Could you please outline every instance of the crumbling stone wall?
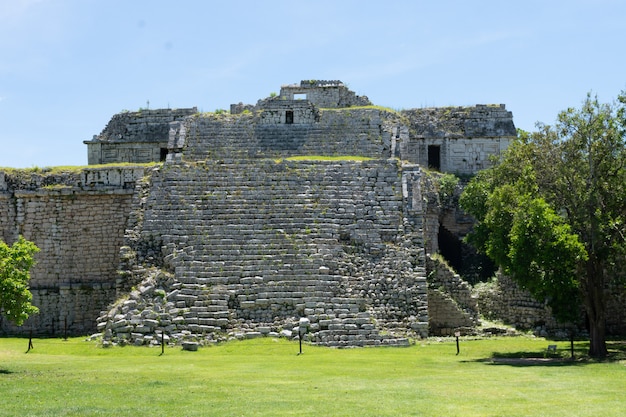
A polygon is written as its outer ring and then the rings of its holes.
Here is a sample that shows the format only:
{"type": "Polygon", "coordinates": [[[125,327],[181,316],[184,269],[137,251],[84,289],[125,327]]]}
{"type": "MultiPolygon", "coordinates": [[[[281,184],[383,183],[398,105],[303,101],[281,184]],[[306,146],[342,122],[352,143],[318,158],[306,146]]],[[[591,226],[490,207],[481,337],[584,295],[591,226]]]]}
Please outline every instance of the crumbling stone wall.
{"type": "Polygon", "coordinates": [[[607,323],[606,321],[607,333],[615,335],[626,335],[626,291],[623,285],[616,283],[606,289],[607,298],[607,323]]]}
{"type": "Polygon", "coordinates": [[[84,141],[88,148],[88,165],[127,162],[144,163],[161,161],[166,154],[169,131],[169,123],[197,113],[197,107],[182,109],[166,109],[144,110],[133,112],[124,112],[114,115],[107,125],[99,135],[95,135],[91,141],[84,141]]]}
{"type": "Polygon", "coordinates": [[[500,320],[524,330],[532,330],[536,328],[551,330],[559,328],[548,307],[534,299],[527,291],[521,288],[509,277],[498,273],[495,281],[475,286],[475,293],[480,311],[486,318],[500,320]]]}
{"type": "Polygon", "coordinates": [[[304,80],[299,84],[285,85],[281,86],[280,96],[289,100],[293,100],[298,98],[308,100],[316,106],[322,108],[336,108],[356,106],[366,106],[372,104],[366,96],[358,96],[346,87],[344,83],[338,80],[304,80]]]}
{"type": "Polygon", "coordinates": [[[101,309],[114,299],[119,259],[119,248],[123,243],[124,232],[134,189],[134,182],[143,175],[143,168],[108,168],[50,174],[43,172],[14,171],[2,173],[0,177],[0,203],[1,235],[10,245],[20,235],[34,242],[41,250],[36,256],[37,263],[31,271],[30,289],[33,295],[33,304],[40,308],[40,313],[31,317],[19,330],[6,322],[1,323],[2,332],[23,333],[33,330],[34,334],[50,335],[67,333],[71,335],[84,334],[95,331],[95,321],[101,309]]]}
{"type": "Polygon", "coordinates": [[[428,289],[429,311],[429,335],[452,335],[461,328],[472,328],[479,324],[478,318],[479,314],[478,305],[476,299],[472,294],[472,287],[450,268],[440,258],[427,256],[426,260],[428,289]]]}
{"type": "Polygon", "coordinates": [[[282,97],[275,97],[264,100],[257,106],[261,108],[258,123],[261,125],[282,125],[286,124],[299,125],[310,125],[319,121],[320,117],[319,110],[309,100],[289,100],[282,97]]]}
{"type": "MultiPolygon", "coordinates": [[[[544,303],[539,302],[532,297],[529,292],[521,288],[509,277],[501,274],[497,274],[496,280],[486,284],[476,286],[475,291],[481,313],[489,318],[496,318],[524,330],[533,330],[540,335],[555,334],[567,338],[569,330],[563,325],[555,321],[548,306],[544,303]]],[[[625,324],[626,311],[625,307],[626,293],[618,285],[607,288],[605,293],[607,305],[606,323],[608,335],[622,335],[626,332],[625,324]]],[[[581,308],[581,322],[584,323],[584,312],[581,308]]]]}

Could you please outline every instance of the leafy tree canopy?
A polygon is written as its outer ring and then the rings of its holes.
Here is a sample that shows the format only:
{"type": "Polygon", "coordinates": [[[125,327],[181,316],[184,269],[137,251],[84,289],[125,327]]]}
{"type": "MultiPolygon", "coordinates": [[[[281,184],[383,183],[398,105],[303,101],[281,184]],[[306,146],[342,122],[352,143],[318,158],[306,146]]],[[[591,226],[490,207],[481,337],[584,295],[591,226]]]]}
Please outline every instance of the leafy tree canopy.
{"type": "Polygon", "coordinates": [[[538,299],[547,301],[560,321],[575,321],[582,301],[589,321],[591,342],[590,355],[606,356],[605,331],[606,310],[605,289],[622,274],[620,266],[626,259],[626,109],[626,96],[622,93],[615,104],[602,104],[589,94],[580,109],[568,109],[560,113],[555,126],[537,125],[538,131],[533,133],[520,131],[518,139],[514,141],[494,167],[481,172],[469,183],[460,199],[460,205],[477,219],[477,224],[468,241],[485,253],[538,299]]]}
{"type": "Polygon", "coordinates": [[[36,245],[20,236],[18,240],[10,246],[0,240],[0,312],[11,321],[20,326],[30,315],[38,312],[38,308],[31,304],[32,296],[29,290],[28,283],[30,276],[30,269],[35,263],[34,254],[39,251],[36,245]]]}

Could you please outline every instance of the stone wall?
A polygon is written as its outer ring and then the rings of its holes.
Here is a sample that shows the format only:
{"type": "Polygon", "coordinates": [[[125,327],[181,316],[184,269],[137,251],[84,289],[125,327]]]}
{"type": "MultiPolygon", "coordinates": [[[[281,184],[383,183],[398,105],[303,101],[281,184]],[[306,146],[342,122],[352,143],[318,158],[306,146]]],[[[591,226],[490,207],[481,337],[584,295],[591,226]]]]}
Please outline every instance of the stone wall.
{"type": "Polygon", "coordinates": [[[481,314],[488,319],[497,319],[523,330],[533,330],[538,327],[552,331],[559,328],[550,311],[546,305],[535,300],[527,291],[522,289],[510,278],[498,273],[496,281],[475,286],[475,294],[481,314]]]}
{"type": "Polygon", "coordinates": [[[358,96],[347,88],[344,83],[338,80],[304,80],[299,84],[285,85],[281,86],[280,96],[290,100],[299,99],[308,100],[316,106],[323,108],[336,108],[356,106],[366,106],[372,104],[366,96],[358,96]]]}
{"type": "Polygon", "coordinates": [[[259,106],[261,108],[258,123],[261,125],[282,125],[286,124],[301,125],[310,125],[319,121],[320,117],[319,111],[309,100],[289,100],[282,97],[275,97],[263,101],[259,106]]]}
{"type": "MultiPolygon", "coordinates": [[[[569,329],[557,322],[552,316],[550,308],[544,303],[539,302],[532,297],[529,292],[519,287],[511,278],[501,274],[497,274],[497,279],[492,282],[476,286],[474,291],[481,313],[487,318],[501,320],[522,330],[532,330],[541,335],[556,335],[562,337],[568,337],[569,329]]],[[[613,287],[607,288],[605,296],[607,305],[606,322],[606,327],[608,335],[624,335],[626,331],[626,308],[626,292],[617,283],[613,287]]],[[[580,322],[584,325],[585,310],[581,307],[581,318],[580,322]]],[[[578,330],[583,332],[588,329],[582,328],[578,330]]]]}
{"type": "Polygon", "coordinates": [[[607,321],[606,325],[608,334],[619,335],[626,335],[626,289],[623,283],[620,285],[619,281],[608,288],[607,289],[607,321]]]}
{"type": "Polygon", "coordinates": [[[113,168],[89,169],[55,174],[42,172],[13,171],[0,174],[0,206],[1,236],[10,245],[20,235],[34,242],[41,250],[36,256],[37,263],[31,271],[30,287],[33,294],[33,304],[40,308],[40,313],[30,318],[23,327],[18,329],[5,322],[1,324],[2,332],[23,333],[33,330],[35,334],[61,334],[67,331],[70,335],[83,334],[95,331],[95,321],[100,311],[115,298],[115,283],[119,261],[119,247],[123,244],[124,232],[131,205],[135,181],[143,175],[143,168],[113,168]]]}

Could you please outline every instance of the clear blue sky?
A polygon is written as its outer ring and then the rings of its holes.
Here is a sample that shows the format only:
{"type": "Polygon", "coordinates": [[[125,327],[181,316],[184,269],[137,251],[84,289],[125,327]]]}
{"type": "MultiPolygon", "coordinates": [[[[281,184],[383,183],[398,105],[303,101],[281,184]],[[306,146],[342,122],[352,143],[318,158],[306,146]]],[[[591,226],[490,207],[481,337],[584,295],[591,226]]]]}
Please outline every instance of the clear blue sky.
{"type": "Polygon", "coordinates": [[[0,166],[21,167],[87,164],[87,148],[82,142],[101,132],[114,113],[142,108],[193,107],[210,112],[237,102],[252,103],[279,90],[281,84],[296,83],[303,79],[340,79],[358,94],[368,96],[373,103],[398,109],[437,106],[506,103],[517,127],[533,131],[536,120],[552,124],[560,110],[579,105],[590,90],[604,102],[612,101],[626,85],[626,1],[612,0],[528,0],[460,1],[280,0],[194,1],[176,0],[0,0],[0,166]]]}

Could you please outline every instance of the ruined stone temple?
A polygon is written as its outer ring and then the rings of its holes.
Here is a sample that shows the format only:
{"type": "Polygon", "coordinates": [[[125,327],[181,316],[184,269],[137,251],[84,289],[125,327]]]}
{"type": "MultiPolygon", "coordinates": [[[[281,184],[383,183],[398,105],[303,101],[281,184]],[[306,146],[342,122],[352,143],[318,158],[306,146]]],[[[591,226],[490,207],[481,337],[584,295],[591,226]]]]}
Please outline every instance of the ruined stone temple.
{"type": "Polygon", "coordinates": [[[502,105],[415,109],[398,111],[372,106],[367,97],[358,96],[339,81],[308,81],[282,87],[279,94],[258,101],[255,105],[233,104],[229,112],[199,113],[196,108],[147,110],[115,114],[102,132],[86,142],[90,167],[73,170],[0,170],[0,237],[10,244],[21,234],[41,249],[31,276],[32,301],[41,309],[20,330],[1,322],[3,332],[43,335],[78,335],[102,332],[106,341],[137,344],[157,344],[163,331],[171,343],[192,340],[203,342],[268,335],[294,336],[306,329],[308,341],[330,346],[404,345],[407,337],[447,334],[459,327],[476,326],[478,304],[461,278],[426,255],[438,252],[442,235],[461,237],[472,225],[458,210],[442,208],[431,176],[425,170],[469,174],[489,166],[489,156],[499,154],[516,135],[511,113],[502,105]],[[304,330],[297,327],[303,317],[311,324],[304,330]]]}
{"type": "Polygon", "coordinates": [[[198,161],[232,158],[245,161],[267,158],[282,158],[311,155],[348,156],[362,156],[378,159],[394,158],[445,172],[471,174],[489,166],[489,157],[500,153],[516,135],[511,113],[502,105],[478,105],[474,107],[425,108],[400,111],[373,107],[367,97],[357,96],[340,81],[311,81],[281,87],[280,94],[260,101],[256,105],[232,104],[229,114],[199,114],[196,108],[148,110],[115,114],[102,133],[87,142],[89,164],[105,164],[121,162],[198,161]]]}

